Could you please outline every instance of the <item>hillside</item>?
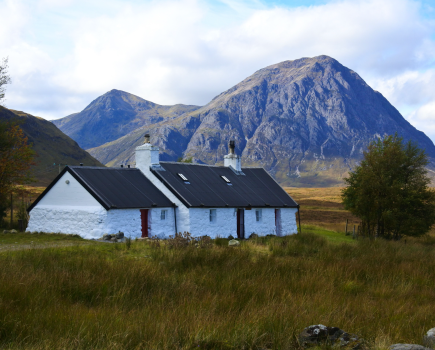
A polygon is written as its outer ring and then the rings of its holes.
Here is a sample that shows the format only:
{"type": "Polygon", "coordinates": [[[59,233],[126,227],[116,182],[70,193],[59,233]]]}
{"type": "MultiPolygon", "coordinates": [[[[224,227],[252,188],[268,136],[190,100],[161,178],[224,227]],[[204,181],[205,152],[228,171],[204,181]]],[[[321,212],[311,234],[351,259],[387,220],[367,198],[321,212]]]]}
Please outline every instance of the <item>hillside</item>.
{"type": "Polygon", "coordinates": [[[47,120],[37,117],[21,111],[9,110],[0,106],[0,120],[5,121],[17,121],[35,150],[37,155],[35,159],[34,173],[37,180],[36,185],[48,185],[51,181],[59,172],[59,163],[62,167],[68,164],[75,165],[82,163],[86,165],[103,166],[102,164],[78,146],[76,142],[60,131],[57,127],[47,120]]]}
{"type": "Polygon", "coordinates": [[[140,127],[151,125],[173,118],[175,118],[184,113],[193,111],[199,108],[198,106],[191,106],[178,104],[173,106],[165,106],[159,105],[123,91],[117,90],[111,90],[93,101],[82,111],[57,120],[52,121],[59,129],[72,138],[84,149],[99,146],[107,142],[113,141],[123,136],[140,127]]]}
{"type": "Polygon", "coordinates": [[[176,118],[143,126],[116,140],[88,150],[92,155],[104,163],[110,165],[134,162],[134,148],[139,145],[145,132],[150,132],[152,142],[161,148],[161,160],[175,160],[179,157],[192,157],[196,161],[211,164],[222,164],[229,139],[236,139],[237,151],[241,155],[244,166],[264,166],[281,184],[289,186],[326,186],[342,184],[342,178],[361,158],[363,151],[371,141],[378,137],[397,132],[407,140],[413,140],[426,150],[430,157],[435,158],[435,145],[423,132],[416,130],[379,92],[373,90],[359,75],[327,55],[283,62],[261,69],[235,86],[217,96],[205,106],[176,118]]]}

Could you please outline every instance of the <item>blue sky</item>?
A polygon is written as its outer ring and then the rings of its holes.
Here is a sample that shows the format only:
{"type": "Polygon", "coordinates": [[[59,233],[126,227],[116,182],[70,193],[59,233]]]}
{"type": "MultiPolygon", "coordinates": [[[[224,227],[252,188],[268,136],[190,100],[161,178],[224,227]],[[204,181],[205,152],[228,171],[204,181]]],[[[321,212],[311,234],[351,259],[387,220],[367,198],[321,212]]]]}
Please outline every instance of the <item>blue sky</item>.
{"type": "Polygon", "coordinates": [[[435,139],[435,0],[313,0],[309,1],[295,0],[156,0],[0,0],[0,58],[8,56],[12,82],[7,91],[6,107],[25,111],[49,119],[60,118],[83,109],[95,98],[114,88],[124,90],[156,103],[165,104],[181,103],[202,105],[262,67],[283,61],[326,54],[357,72],[370,86],[379,91],[416,127],[435,139]]]}

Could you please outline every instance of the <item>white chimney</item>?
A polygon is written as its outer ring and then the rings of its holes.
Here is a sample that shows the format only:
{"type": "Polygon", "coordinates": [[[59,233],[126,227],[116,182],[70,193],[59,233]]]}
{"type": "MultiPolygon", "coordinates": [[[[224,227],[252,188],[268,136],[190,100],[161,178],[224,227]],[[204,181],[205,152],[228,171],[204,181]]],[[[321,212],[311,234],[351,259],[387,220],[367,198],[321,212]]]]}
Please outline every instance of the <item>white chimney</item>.
{"type": "Polygon", "coordinates": [[[150,135],[146,133],[144,144],[140,145],[141,146],[136,147],[135,153],[136,163],[136,168],[139,168],[143,173],[147,173],[150,171],[150,167],[155,166],[159,166],[159,147],[151,145],[150,140],[150,135]]]}
{"type": "Polygon", "coordinates": [[[224,166],[228,167],[230,166],[235,170],[238,172],[241,172],[241,157],[235,154],[235,141],[231,140],[229,143],[229,154],[224,156],[224,166]]]}

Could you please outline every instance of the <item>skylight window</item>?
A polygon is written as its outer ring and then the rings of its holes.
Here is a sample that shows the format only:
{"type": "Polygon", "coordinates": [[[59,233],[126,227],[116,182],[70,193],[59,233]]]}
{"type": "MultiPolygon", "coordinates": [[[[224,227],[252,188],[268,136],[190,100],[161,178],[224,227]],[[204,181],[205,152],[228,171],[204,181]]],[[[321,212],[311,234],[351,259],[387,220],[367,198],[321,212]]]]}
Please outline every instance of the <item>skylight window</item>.
{"type": "Polygon", "coordinates": [[[178,176],[184,181],[188,181],[187,177],[180,173],[178,173],[178,176]]]}
{"type": "Polygon", "coordinates": [[[222,179],[227,183],[231,183],[231,181],[225,176],[221,176],[222,179]]]}
{"type": "Polygon", "coordinates": [[[232,184],[230,180],[225,176],[222,175],[221,178],[228,184],[226,185],[232,186],[232,184]]]}
{"type": "Polygon", "coordinates": [[[177,173],[178,176],[183,180],[185,184],[190,184],[190,183],[186,176],[180,173],[177,173]]]}

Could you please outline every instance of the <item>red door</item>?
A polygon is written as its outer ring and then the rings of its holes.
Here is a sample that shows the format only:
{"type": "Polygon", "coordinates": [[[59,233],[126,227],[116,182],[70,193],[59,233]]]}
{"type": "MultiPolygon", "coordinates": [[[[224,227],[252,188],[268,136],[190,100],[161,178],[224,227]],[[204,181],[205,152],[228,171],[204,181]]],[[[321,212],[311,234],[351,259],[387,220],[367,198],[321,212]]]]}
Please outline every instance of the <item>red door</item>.
{"type": "Polygon", "coordinates": [[[141,216],[141,227],[142,233],[141,237],[148,237],[148,209],[142,209],[140,210],[141,216]]]}

